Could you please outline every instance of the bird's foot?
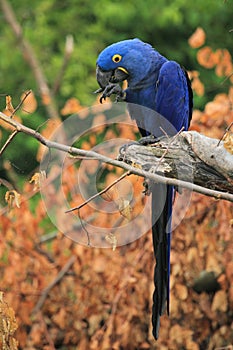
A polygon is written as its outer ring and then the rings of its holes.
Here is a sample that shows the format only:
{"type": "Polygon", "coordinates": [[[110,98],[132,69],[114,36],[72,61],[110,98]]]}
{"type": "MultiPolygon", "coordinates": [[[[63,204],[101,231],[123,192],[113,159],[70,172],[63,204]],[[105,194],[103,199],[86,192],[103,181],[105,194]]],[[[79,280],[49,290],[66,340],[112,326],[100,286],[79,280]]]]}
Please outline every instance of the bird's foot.
{"type": "Polygon", "coordinates": [[[142,137],[142,138],[138,140],[139,144],[143,145],[147,146],[145,145],[150,145],[156,143],[160,141],[160,138],[156,137],[152,135],[147,135],[149,136],[142,137]]]}
{"type": "Polygon", "coordinates": [[[104,91],[102,88],[97,90],[96,93],[101,92],[103,92],[100,98],[100,103],[102,104],[104,99],[105,101],[106,99],[106,98],[111,96],[111,95],[115,94],[116,96],[115,102],[124,101],[125,99],[125,93],[121,87],[120,85],[113,83],[109,83],[104,89],[104,91]]]}

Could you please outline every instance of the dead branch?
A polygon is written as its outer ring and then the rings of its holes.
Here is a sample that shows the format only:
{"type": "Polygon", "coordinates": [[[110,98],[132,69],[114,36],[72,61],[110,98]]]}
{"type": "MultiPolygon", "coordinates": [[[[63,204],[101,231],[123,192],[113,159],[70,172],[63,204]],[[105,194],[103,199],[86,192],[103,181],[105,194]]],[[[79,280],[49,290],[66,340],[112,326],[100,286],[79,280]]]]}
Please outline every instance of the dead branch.
{"type": "Polygon", "coordinates": [[[226,150],[223,142],[216,139],[210,138],[193,131],[188,132],[183,132],[170,138],[164,137],[150,146],[145,146],[138,144],[130,144],[122,147],[118,158],[129,164],[136,164],[146,171],[152,172],[155,171],[169,178],[175,178],[187,182],[193,183],[212,190],[228,192],[233,194],[233,155],[226,150]]]}
{"type": "Polygon", "coordinates": [[[46,109],[48,113],[51,118],[55,118],[60,117],[50,89],[46,81],[43,71],[39,62],[32,47],[28,41],[24,38],[23,34],[23,30],[16,18],[15,14],[12,7],[7,0],[0,0],[0,4],[4,15],[6,20],[10,26],[15,36],[23,54],[23,56],[27,61],[31,68],[38,86],[42,101],[47,100],[50,102],[48,103],[44,104],[46,109]]]}
{"type": "Polygon", "coordinates": [[[67,67],[71,56],[74,48],[74,39],[72,35],[67,35],[65,44],[65,48],[62,66],[61,67],[56,79],[55,80],[53,88],[53,94],[56,95],[60,89],[62,80],[67,67]]]}
{"type": "Polygon", "coordinates": [[[114,181],[109,185],[101,191],[87,199],[86,201],[82,203],[78,206],[70,209],[65,212],[68,213],[73,211],[78,210],[80,209],[91,201],[95,199],[96,197],[100,196],[105,193],[111,188],[118,183],[127,176],[131,175],[130,171],[128,171],[125,173],[116,180],[114,181]]]}
{"type": "MultiPolygon", "coordinates": [[[[144,166],[140,166],[140,154],[142,150],[149,150],[152,148],[138,145],[138,153],[135,157],[135,161],[132,166],[132,156],[127,162],[127,153],[124,151],[122,155],[123,148],[129,150],[130,147],[121,148],[119,160],[112,159],[103,155],[97,153],[93,151],[88,151],[60,143],[48,140],[38,132],[22,124],[0,112],[0,119],[15,128],[16,130],[32,137],[45,146],[50,149],[56,149],[62,152],[73,155],[83,156],[90,159],[97,159],[103,162],[126,170],[133,174],[149,179],[153,181],[182,188],[186,188],[199,193],[219,199],[224,199],[233,202],[233,188],[231,183],[229,182],[229,188],[228,192],[224,192],[208,188],[201,186],[198,184],[190,182],[190,178],[188,175],[181,180],[174,177],[172,179],[172,173],[171,171],[169,177],[161,176],[161,170],[160,166],[155,171],[159,173],[154,173],[144,166]],[[134,166],[134,164],[139,164],[139,166],[134,166]]],[[[180,161],[183,168],[183,172],[189,174],[192,169],[192,163],[187,163],[187,167],[185,167],[185,158],[187,154],[184,149],[177,155],[177,147],[173,147],[173,152],[169,151],[161,164],[162,165],[167,158],[175,158],[180,161]]],[[[145,165],[148,161],[148,154],[142,152],[142,161],[145,165]]],[[[225,150],[225,151],[229,156],[229,166],[233,169],[232,160],[233,162],[232,155],[225,150]]],[[[153,152],[153,148],[149,156],[150,160],[156,162],[156,156],[153,152]]],[[[194,132],[185,132],[187,138],[192,136],[194,132]]],[[[219,167],[223,166],[222,173],[225,173],[224,166],[224,159],[222,163],[219,167]]],[[[164,151],[161,147],[160,157],[163,155],[164,151]]],[[[233,180],[229,170],[229,181],[233,180]]],[[[224,183],[227,183],[226,177],[223,174],[224,183]]],[[[199,134],[200,139],[199,144],[204,136],[199,134]]],[[[191,144],[188,146],[186,141],[186,147],[192,147],[191,144]]],[[[224,147],[219,147],[214,150],[217,151],[218,148],[224,149],[224,147]]],[[[200,159],[200,164],[205,162],[200,159]]],[[[198,179],[197,175],[194,179],[198,179]]],[[[215,155],[213,160],[215,160],[215,155]]]]}
{"type": "Polygon", "coordinates": [[[76,260],[76,256],[72,255],[71,257],[60,271],[53,281],[44,289],[37,303],[32,312],[34,314],[38,312],[42,307],[51,289],[57,284],[58,284],[71,267],[74,263],[76,260]]]}
{"type": "Polygon", "coordinates": [[[15,131],[11,134],[9,136],[7,140],[0,150],[0,156],[1,156],[7,147],[12,141],[15,136],[16,136],[18,132],[17,130],[13,130],[15,131]]]}

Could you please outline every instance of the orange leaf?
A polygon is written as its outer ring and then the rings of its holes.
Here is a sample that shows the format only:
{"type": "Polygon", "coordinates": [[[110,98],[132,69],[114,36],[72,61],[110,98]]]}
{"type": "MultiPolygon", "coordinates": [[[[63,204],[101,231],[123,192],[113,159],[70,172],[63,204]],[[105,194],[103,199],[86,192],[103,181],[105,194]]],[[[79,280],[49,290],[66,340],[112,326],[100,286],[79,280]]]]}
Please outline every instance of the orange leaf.
{"type": "Polygon", "coordinates": [[[226,312],[227,310],[228,304],[227,299],[227,295],[225,291],[221,290],[217,292],[216,293],[213,300],[211,308],[212,311],[217,311],[226,312]]]}
{"type": "Polygon", "coordinates": [[[12,104],[12,100],[11,96],[7,95],[6,98],[6,110],[10,112],[12,114],[13,114],[15,109],[14,108],[12,104]]]}
{"type": "Polygon", "coordinates": [[[232,74],[233,68],[232,62],[231,60],[231,56],[228,50],[224,49],[220,50],[217,50],[216,55],[218,55],[218,60],[219,62],[216,67],[215,71],[217,76],[227,76],[232,74]]]}
{"type": "Polygon", "coordinates": [[[130,202],[129,201],[122,198],[120,198],[119,201],[119,208],[120,214],[124,217],[129,221],[131,220],[131,215],[132,209],[130,205],[130,202]]]}
{"type": "Polygon", "coordinates": [[[69,98],[71,99],[68,99],[61,111],[62,116],[63,115],[66,115],[76,113],[83,109],[83,105],[82,107],[78,99],[74,98],[69,98]]]}
{"type": "Polygon", "coordinates": [[[197,59],[199,64],[206,68],[212,68],[216,65],[216,61],[215,56],[211,48],[207,46],[205,46],[197,52],[197,59]]]}
{"type": "Polygon", "coordinates": [[[177,297],[181,300],[186,300],[188,296],[188,290],[186,286],[181,284],[176,284],[175,286],[177,297]]]}
{"type": "Polygon", "coordinates": [[[15,206],[19,208],[20,208],[21,196],[18,192],[14,190],[9,190],[11,191],[7,191],[5,195],[5,201],[7,202],[9,209],[11,209],[15,206]]]}
{"type": "Polygon", "coordinates": [[[31,178],[29,182],[30,183],[34,183],[33,191],[37,191],[40,190],[41,184],[46,179],[46,175],[45,171],[39,171],[41,172],[36,172],[31,178]]]}
{"type": "Polygon", "coordinates": [[[223,138],[224,144],[224,148],[231,154],[233,154],[233,132],[232,134],[229,130],[228,132],[226,132],[223,138]]]}
{"type": "Polygon", "coordinates": [[[188,40],[189,45],[193,48],[197,48],[201,46],[205,43],[206,35],[204,31],[201,27],[198,27],[194,33],[191,36],[188,40]]]}
{"type": "MultiPolygon", "coordinates": [[[[22,111],[24,114],[33,113],[37,108],[37,101],[33,92],[31,91],[27,96],[24,101],[22,105],[22,111]]],[[[25,96],[25,95],[24,93],[21,97],[21,101],[25,96]]]]}
{"type": "Polygon", "coordinates": [[[203,96],[205,91],[204,85],[203,84],[198,77],[196,79],[195,77],[192,81],[192,88],[196,93],[199,96],[203,96]]]}
{"type": "Polygon", "coordinates": [[[3,349],[8,349],[17,350],[18,348],[18,343],[13,336],[13,335],[18,327],[15,317],[15,315],[14,310],[10,307],[8,305],[3,299],[3,292],[0,292],[0,345],[3,345],[3,349]]]}
{"type": "Polygon", "coordinates": [[[105,240],[112,245],[112,249],[114,252],[117,246],[117,238],[114,233],[109,233],[105,236],[105,240]]]}

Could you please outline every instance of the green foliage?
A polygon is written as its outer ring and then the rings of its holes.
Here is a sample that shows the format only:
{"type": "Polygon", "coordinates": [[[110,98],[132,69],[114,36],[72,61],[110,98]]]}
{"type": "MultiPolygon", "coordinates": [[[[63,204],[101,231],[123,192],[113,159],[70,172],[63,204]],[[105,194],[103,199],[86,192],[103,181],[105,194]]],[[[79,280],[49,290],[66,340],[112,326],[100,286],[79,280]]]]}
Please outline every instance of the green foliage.
{"type": "MultiPolygon", "coordinates": [[[[91,105],[96,97],[92,92],[97,89],[95,74],[95,61],[100,51],[110,43],[129,38],[138,37],[145,41],[149,42],[164,55],[179,62],[189,70],[200,70],[202,80],[206,88],[206,95],[201,98],[195,97],[195,106],[200,108],[217,93],[227,88],[227,83],[221,84],[222,79],[216,77],[213,70],[200,69],[196,59],[196,52],[188,46],[187,40],[199,25],[207,32],[207,44],[214,48],[232,48],[232,35],[229,31],[232,25],[231,5],[229,1],[196,0],[195,2],[184,0],[138,0],[111,1],[107,0],[68,0],[64,2],[60,0],[10,0],[18,21],[23,29],[23,34],[32,46],[40,62],[50,87],[52,88],[63,62],[65,41],[67,35],[72,34],[74,38],[74,50],[64,75],[60,90],[55,97],[59,110],[63,107],[68,98],[77,97],[83,105],[91,105]]],[[[24,123],[36,128],[49,118],[48,117],[40,100],[37,84],[29,66],[9,26],[4,20],[3,13],[1,12],[0,30],[1,34],[0,47],[1,55],[0,84],[0,94],[6,93],[11,95],[14,101],[18,101],[24,90],[33,89],[39,105],[35,114],[23,116],[24,123]]],[[[15,170],[19,167],[23,173],[32,171],[36,164],[35,157],[37,146],[35,141],[18,135],[7,152],[7,156],[15,170]],[[23,146],[24,151],[18,160],[17,150],[23,146]]],[[[0,99],[0,109],[5,108],[5,99],[2,95],[0,99]]]]}
{"type": "MultiPolygon", "coordinates": [[[[89,0],[69,0],[65,2],[57,0],[37,0],[33,1],[24,0],[20,1],[12,0],[11,3],[18,19],[23,28],[25,36],[33,46],[45,72],[50,85],[52,86],[62,64],[65,40],[66,34],[73,34],[75,41],[75,49],[70,64],[66,71],[61,90],[57,100],[61,107],[67,98],[75,95],[83,104],[87,105],[93,101],[92,91],[96,89],[95,74],[95,62],[98,54],[107,44],[131,37],[138,37],[149,42],[165,55],[180,62],[189,69],[196,69],[196,63],[193,50],[188,47],[187,40],[197,26],[202,26],[207,33],[209,44],[214,48],[223,46],[230,49],[232,42],[232,34],[230,33],[232,18],[230,8],[230,2],[206,0],[197,0],[191,3],[184,0],[160,0],[156,1],[152,0],[145,1],[141,0],[116,1],[102,0],[97,1],[89,0]]],[[[1,91],[14,95],[19,95],[27,88],[37,89],[34,78],[23,57],[7,24],[2,20],[0,24],[2,38],[0,42],[1,56],[1,91]]]]}

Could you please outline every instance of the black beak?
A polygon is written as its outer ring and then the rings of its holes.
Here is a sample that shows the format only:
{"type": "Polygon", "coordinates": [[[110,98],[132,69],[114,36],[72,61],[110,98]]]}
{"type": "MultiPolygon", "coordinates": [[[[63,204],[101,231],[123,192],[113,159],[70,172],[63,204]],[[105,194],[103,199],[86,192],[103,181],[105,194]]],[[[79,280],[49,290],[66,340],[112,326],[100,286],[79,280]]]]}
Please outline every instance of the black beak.
{"type": "Polygon", "coordinates": [[[110,83],[117,83],[127,79],[128,75],[128,72],[124,69],[120,67],[115,69],[115,70],[106,71],[102,70],[97,64],[96,69],[96,75],[97,81],[102,90],[104,90],[106,86],[110,83]]]}

